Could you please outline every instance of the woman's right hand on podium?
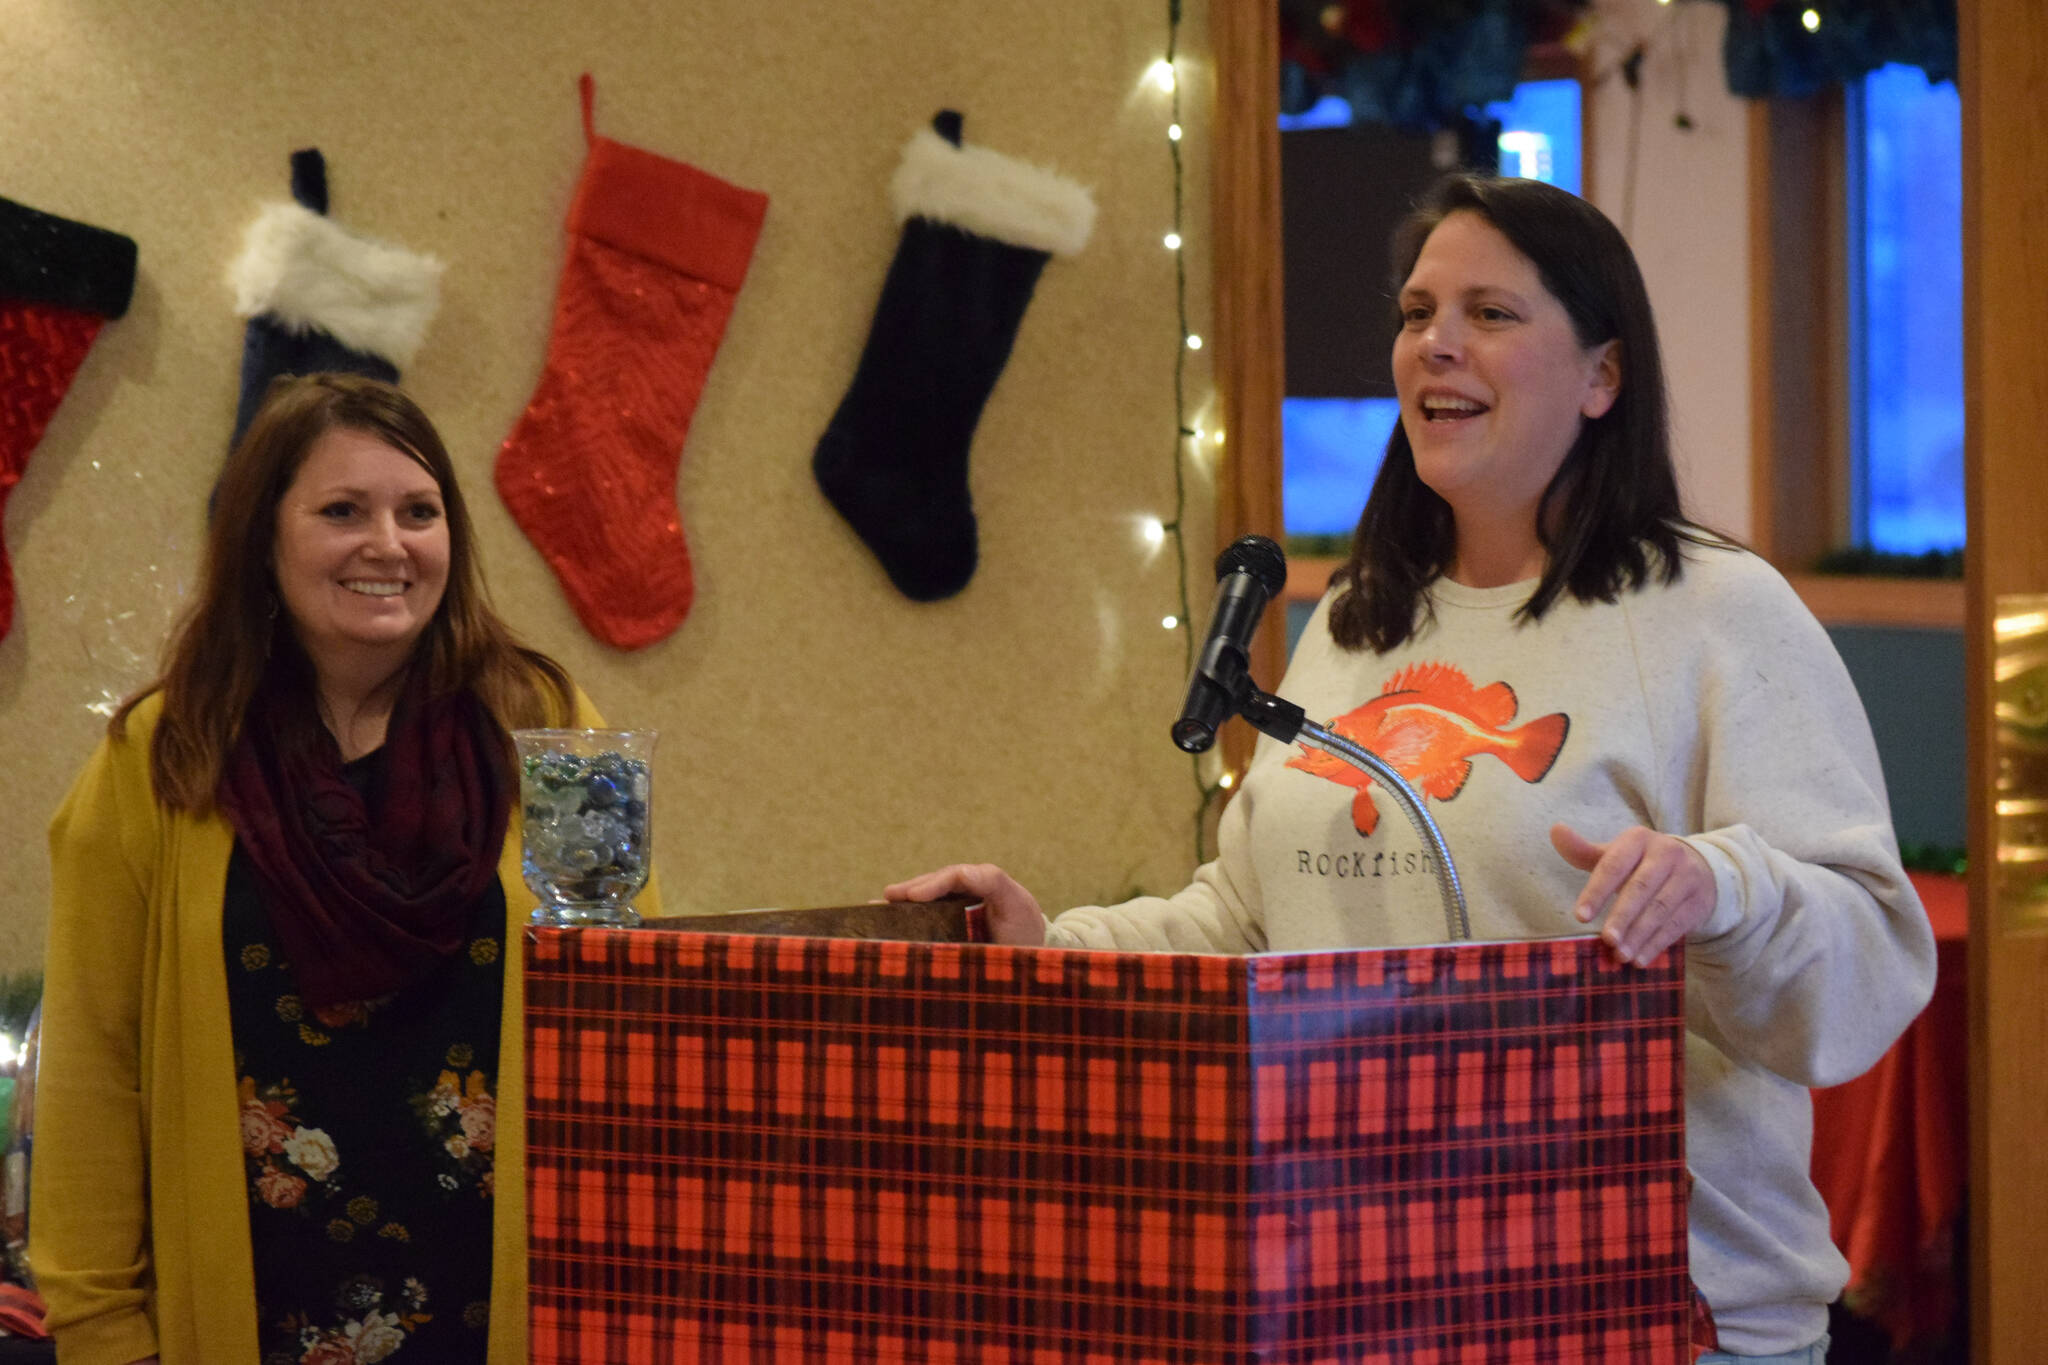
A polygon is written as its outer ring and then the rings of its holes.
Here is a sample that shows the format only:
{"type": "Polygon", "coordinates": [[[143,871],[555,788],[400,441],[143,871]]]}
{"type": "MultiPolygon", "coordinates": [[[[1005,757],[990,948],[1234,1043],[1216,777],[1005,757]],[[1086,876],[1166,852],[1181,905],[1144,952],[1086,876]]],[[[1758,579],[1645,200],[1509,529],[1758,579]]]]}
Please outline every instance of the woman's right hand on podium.
{"type": "Polygon", "coordinates": [[[1037,899],[1004,871],[993,864],[956,864],[886,887],[883,894],[890,900],[927,901],[950,895],[970,895],[982,902],[989,934],[995,942],[1018,946],[1043,946],[1046,920],[1037,899]]]}

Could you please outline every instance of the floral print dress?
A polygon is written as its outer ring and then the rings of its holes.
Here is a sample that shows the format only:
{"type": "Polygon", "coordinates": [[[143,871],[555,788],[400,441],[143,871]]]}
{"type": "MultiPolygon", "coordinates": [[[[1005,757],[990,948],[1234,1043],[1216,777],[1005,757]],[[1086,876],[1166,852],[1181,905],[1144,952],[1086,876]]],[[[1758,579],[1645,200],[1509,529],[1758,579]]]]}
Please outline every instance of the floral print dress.
{"type": "Polygon", "coordinates": [[[319,1009],[305,1005],[273,935],[253,866],[238,845],[231,858],[225,898],[224,938],[254,1259],[262,1365],[365,1365],[395,1357],[440,1365],[485,1361],[491,1272],[495,1101],[503,984],[504,896],[496,881],[477,901],[464,947],[424,979],[388,998],[319,1009]]]}

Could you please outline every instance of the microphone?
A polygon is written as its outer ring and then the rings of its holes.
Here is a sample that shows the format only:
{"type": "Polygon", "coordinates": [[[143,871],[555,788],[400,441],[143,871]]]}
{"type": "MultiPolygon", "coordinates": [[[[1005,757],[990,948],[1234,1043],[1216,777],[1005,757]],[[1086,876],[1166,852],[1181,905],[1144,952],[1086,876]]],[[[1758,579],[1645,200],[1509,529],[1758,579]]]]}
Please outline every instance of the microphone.
{"type": "Polygon", "coordinates": [[[1175,744],[1188,753],[1201,753],[1213,745],[1217,729],[1231,716],[1250,689],[1248,645],[1267,601],[1280,594],[1286,579],[1285,557],[1279,546],[1268,537],[1249,535],[1239,538],[1219,555],[1215,566],[1218,584],[1208,635],[1190,676],[1186,700],[1171,732],[1175,744]]]}

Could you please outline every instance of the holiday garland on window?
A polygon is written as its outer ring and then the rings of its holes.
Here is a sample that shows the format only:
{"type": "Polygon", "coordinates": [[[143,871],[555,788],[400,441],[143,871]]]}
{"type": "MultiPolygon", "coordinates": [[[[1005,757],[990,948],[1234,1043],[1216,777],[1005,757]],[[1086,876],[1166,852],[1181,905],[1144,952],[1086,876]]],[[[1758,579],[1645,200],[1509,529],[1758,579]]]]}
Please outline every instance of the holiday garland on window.
{"type": "Polygon", "coordinates": [[[1931,81],[1954,80],[1957,70],[1957,20],[1954,0],[1719,0],[1730,9],[1724,54],[1729,90],[1740,97],[1806,97],[1831,86],[1847,84],[1884,65],[1896,63],[1920,67],[1931,81]]]}
{"type": "MultiPolygon", "coordinates": [[[[1355,121],[1422,130],[1456,126],[1479,106],[1511,98],[1532,46],[1555,44],[1582,51],[1597,20],[1588,0],[1279,0],[1282,110],[1297,114],[1329,94],[1348,101],[1355,121]]],[[[1729,9],[1724,52],[1728,88],[1741,97],[1805,97],[1893,62],[1920,67],[1931,81],[1953,80],[1957,70],[1956,0],[1715,0],[1729,9]]]]}
{"type": "Polygon", "coordinates": [[[1575,44],[1593,22],[1589,0],[1280,0],[1281,104],[1284,112],[1301,112],[1326,95],[1339,95],[1351,105],[1354,121],[1424,130],[1454,125],[1474,107],[1511,98],[1523,74],[1529,47],[1554,43],[1575,44]]]}

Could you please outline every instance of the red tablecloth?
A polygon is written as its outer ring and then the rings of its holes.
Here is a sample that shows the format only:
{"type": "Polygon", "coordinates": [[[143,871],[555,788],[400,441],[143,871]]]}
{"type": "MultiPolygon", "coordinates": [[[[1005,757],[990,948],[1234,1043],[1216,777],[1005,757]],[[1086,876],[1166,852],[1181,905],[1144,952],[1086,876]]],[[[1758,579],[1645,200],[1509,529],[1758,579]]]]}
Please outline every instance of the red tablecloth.
{"type": "Polygon", "coordinates": [[[1937,937],[1937,980],[1933,1000],[1876,1067],[1855,1081],[1813,1093],[1815,1128],[1812,1174],[1830,1210],[1833,1238],[1852,1266],[1845,1305],[1888,1330],[1896,1346],[1937,1338],[1947,1330],[1955,1312],[1962,1250],[1958,1243],[1967,1154],[1967,897],[1961,877],[1912,873],[1937,937]]]}

